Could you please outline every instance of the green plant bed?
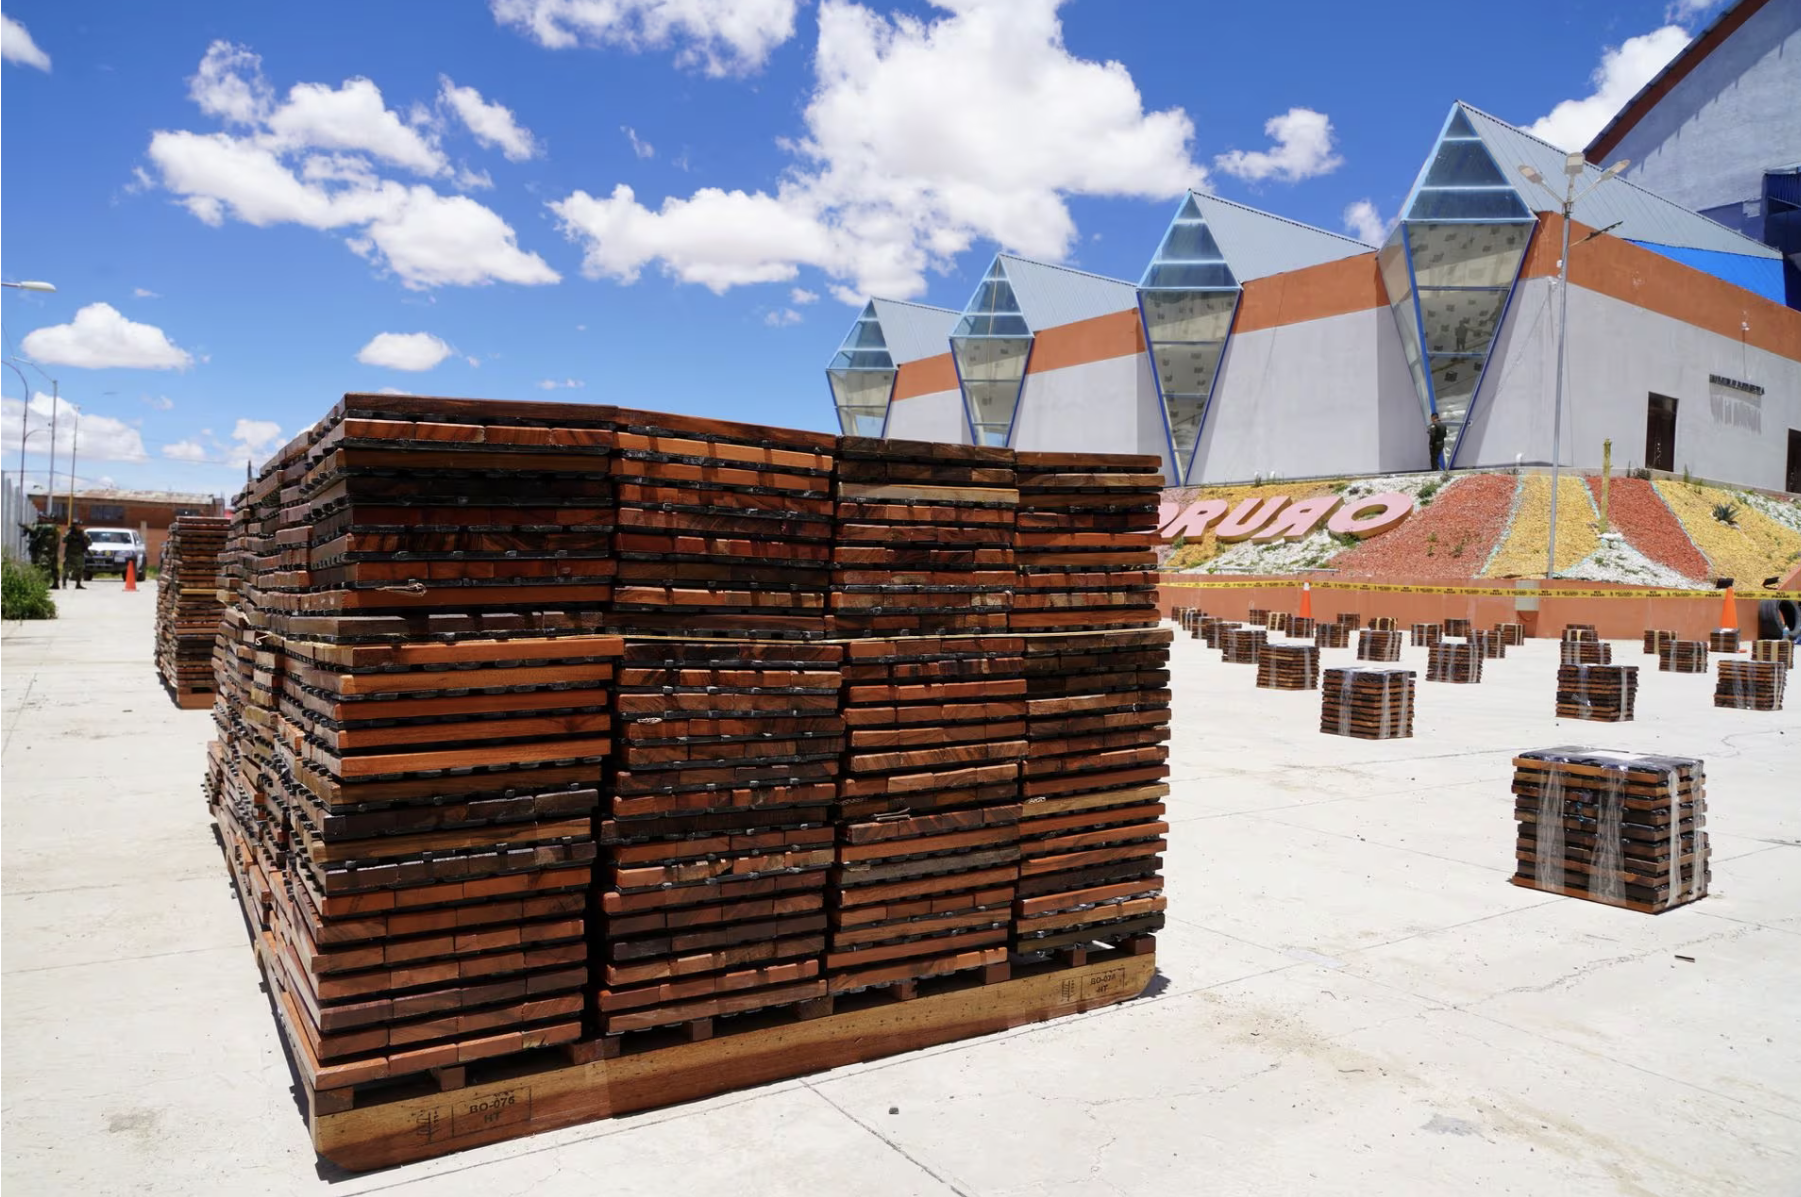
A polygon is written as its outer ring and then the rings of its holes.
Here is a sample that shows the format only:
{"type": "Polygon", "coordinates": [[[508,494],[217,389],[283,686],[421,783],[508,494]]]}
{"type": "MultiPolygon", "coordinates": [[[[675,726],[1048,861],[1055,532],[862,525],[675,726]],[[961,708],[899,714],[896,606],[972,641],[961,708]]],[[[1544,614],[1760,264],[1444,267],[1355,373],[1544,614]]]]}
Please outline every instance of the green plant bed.
{"type": "Polygon", "coordinates": [[[48,619],[57,618],[56,604],[50,595],[48,579],[41,570],[29,564],[7,560],[0,567],[0,618],[7,620],[48,619]]]}

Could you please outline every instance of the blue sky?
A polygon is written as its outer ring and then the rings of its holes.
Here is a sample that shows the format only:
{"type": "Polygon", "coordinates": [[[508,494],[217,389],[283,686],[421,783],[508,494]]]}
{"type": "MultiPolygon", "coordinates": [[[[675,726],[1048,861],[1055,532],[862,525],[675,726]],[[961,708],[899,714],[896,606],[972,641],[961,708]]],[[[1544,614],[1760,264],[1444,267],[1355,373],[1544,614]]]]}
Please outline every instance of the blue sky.
{"type": "MultiPolygon", "coordinates": [[[[1495,7],[1400,0],[1376,8],[1303,0],[1251,6],[1141,0],[951,0],[944,5],[750,0],[516,0],[274,5],[198,0],[160,4],[8,0],[0,91],[0,267],[7,279],[49,279],[58,292],[0,294],[7,355],[24,354],[35,392],[52,376],[81,412],[80,482],[230,493],[245,470],[353,390],[608,402],[808,428],[835,426],[822,368],[868,291],[960,308],[997,246],[1135,280],[1187,184],[1326,228],[1374,236],[1394,214],[1455,98],[1578,145],[1718,11],[1705,1],[1552,0],[1495,7]]],[[[19,376],[5,369],[0,459],[15,470],[21,422],[19,376]]],[[[30,437],[27,471],[41,478],[47,434],[30,437]]]]}

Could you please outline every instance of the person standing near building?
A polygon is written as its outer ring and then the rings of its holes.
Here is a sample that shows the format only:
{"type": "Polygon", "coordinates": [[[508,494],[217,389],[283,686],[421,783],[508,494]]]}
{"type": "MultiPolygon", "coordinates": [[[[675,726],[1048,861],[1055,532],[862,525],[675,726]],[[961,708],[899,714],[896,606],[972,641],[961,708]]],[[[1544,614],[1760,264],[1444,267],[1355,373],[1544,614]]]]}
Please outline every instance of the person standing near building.
{"type": "Polygon", "coordinates": [[[75,589],[82,589],[85,572],[85,560],[89,546],[89,536],[79,523],[71,523],[63,541],[63,564],[64,580],[73,579],[75,589]]]}
{"type": "Polygon", "coordinates": [[[1439,414],[1435,412],[1431,415],[1428,433],[1429,452],[1433,469],[1444,469],[1443,451],[1448,431],[1442,423],[1439,414]]]}
{"type": "Polygon", "coordinates": [[[29,540],[31,563],[42,571],[50,585],[54,588],[59,577],[58,564],[58,552],[59,538],[55,524],[47,521],[40,521],[31,527],[29,540]]]}

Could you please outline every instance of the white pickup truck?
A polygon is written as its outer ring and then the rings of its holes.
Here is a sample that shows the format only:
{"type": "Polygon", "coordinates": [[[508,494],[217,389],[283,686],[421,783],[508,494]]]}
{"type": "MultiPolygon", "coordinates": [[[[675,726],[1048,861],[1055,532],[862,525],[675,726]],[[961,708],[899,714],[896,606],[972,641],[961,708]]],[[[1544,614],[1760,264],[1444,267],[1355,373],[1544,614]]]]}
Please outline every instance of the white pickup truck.
{"type": "Polygon", "coordinates": [[[89,547],[86,555],[85,570],[87,578],[102,573],[115,573],[124,576],[128,563],[135,564],[136,577],[140,580],[145,579],[147,566],[147,549],[140,533],[135,529],[98,527],[88,529],[89,547]]]}

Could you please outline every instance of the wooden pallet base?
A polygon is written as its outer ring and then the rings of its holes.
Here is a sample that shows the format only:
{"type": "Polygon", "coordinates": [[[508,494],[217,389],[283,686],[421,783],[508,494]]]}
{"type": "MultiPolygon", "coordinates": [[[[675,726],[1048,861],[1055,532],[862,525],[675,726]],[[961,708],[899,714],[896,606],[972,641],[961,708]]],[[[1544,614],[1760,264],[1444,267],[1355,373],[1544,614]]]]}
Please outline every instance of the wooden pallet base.
{"type": "Polygon", "coordinates": [[[453,1078],[465,1087],[446,1092],[433,1089],[354,1109],[326,1113],[316,1095],[309,1094],[309,1126],[316,1153],[340,1167],[360,1171],[418,1161],[485,1144],[686,1101],[995,1032],[1126,1001],[1141,994],[1156,971],[1155,955],[1128,947],[1113,952],[1088,954],[1081,964],[1059,961],[1020,970],[1013,980],[885,1001],[825,1016],[677,1044],[654,1051],[553,1066],[523,1060],[495,1065],[499,1078],[467,1085],[468,1075],[453,1078]]]}

